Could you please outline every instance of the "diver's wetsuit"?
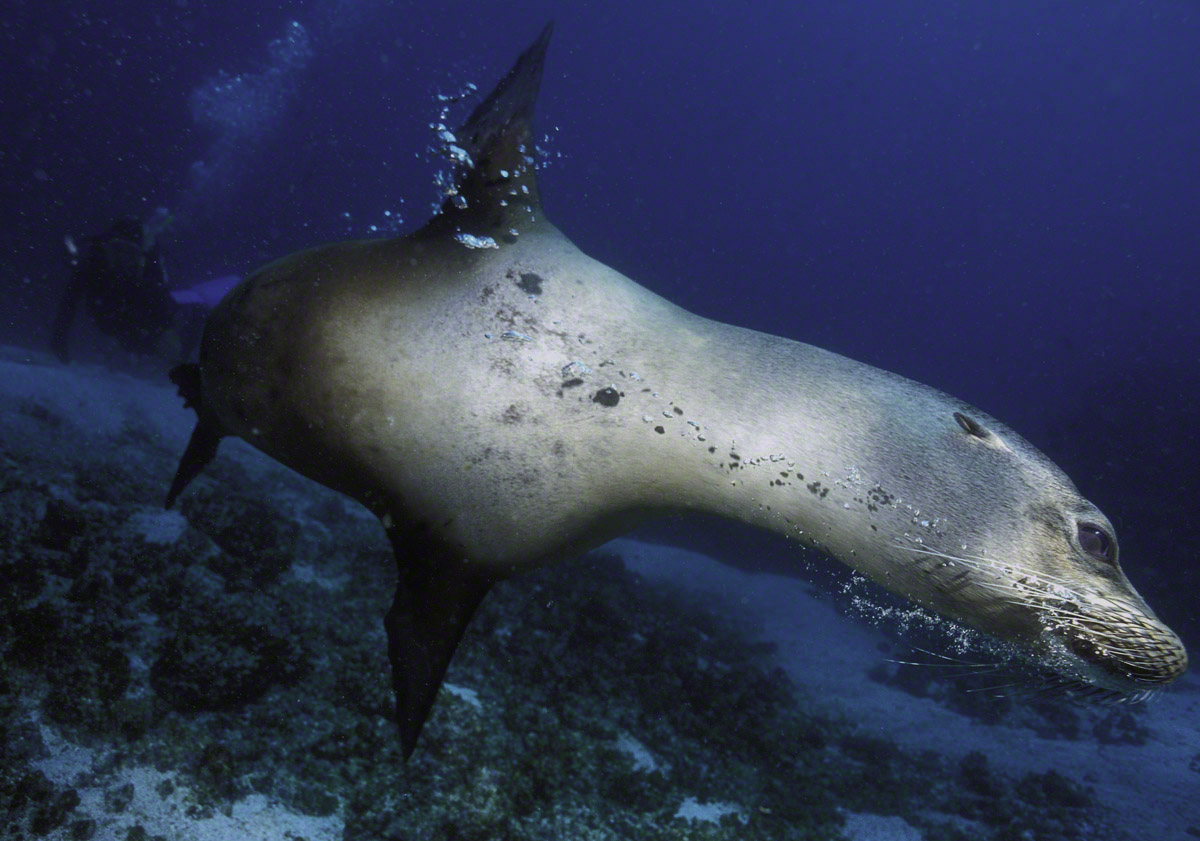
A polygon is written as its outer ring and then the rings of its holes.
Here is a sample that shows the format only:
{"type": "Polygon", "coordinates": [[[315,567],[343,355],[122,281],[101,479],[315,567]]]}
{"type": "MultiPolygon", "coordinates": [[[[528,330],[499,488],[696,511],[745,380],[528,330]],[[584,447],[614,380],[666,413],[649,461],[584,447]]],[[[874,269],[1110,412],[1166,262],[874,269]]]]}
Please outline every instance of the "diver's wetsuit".
{"type": "Polygon", "coordinates": [[[104,233],[86,238],[80,258],[74,267],[54,322],[50,347],[63,363],[69,361],[67,335],[80,301],[85,299],[88,310],[99,329],[116,339],[125,350],[139,354],[150,354],[160,351],[159,342],[174,325],[180,309],[170,296],[162,267],[160,250],[156,242],[143,249],[141,223],[136,220],[121,220],[104,233]]]}

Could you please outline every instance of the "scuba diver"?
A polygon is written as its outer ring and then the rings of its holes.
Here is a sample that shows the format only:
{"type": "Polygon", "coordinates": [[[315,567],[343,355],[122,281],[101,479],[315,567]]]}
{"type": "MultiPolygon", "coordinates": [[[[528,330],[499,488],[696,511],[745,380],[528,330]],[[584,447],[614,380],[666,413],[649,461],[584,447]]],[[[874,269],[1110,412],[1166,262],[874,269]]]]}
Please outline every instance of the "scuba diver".
{"type": "Polygon", "coordinates": [[[136,217],[119,218],[104,232],[84,238],[79,245],[69,236],[65,239],[71,270],[70,280],[61,300],[53,326],[51,348],[61,362],[70,362],[67,337],[80,302],[84,301],[96,326],[117,341],[123,349],[138,355],[152,355],[175,359],[186,356],[198,339],[204,308],[177,302],[168,288],[157,237],[172,219],[161,207],[146,224],[136,217]]]}

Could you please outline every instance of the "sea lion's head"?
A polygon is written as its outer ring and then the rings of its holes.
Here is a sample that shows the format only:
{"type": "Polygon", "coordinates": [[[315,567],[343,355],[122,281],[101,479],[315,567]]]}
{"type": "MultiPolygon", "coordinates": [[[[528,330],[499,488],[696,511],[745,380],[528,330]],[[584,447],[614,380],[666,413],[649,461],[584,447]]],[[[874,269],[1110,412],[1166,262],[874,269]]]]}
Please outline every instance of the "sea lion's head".
{"type": "Polygon", "coordinates": [[[1118,539],[1110,520],[1079,492],[1065,473],[1025,439],[978,411],[964,406],[931,425],[925,455],[937,481],[911,484],[902,503],[891,505],[893,554],[902,574],[882,583],[896,591],[1021,649],[1039,666],[1058,676],[1056,687],[1065,693],[1119,700],[1142,698],[1179,677],[1187,668],[1187,653],[1178,636],[1159,619],[1130,583],[1120,565],[1118,539]]]}

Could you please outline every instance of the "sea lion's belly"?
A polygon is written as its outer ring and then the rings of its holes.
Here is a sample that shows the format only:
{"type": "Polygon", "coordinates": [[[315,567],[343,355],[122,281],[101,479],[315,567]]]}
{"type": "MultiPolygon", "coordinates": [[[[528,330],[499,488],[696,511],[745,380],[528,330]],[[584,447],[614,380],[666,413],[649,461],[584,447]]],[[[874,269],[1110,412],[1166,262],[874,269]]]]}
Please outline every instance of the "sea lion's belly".
{"type": "Polygon", "coordinates": [[[602,313],[590,313],[586,294],[566,287],[583,283],[577,276],[514,271],[511,264],[482,260],[471,270],[442,264],[460,257],[419,254],[419,264],[343,248],[339,253],[312,252],[264,269],[215,314],[205,334],[202,361],[207,395],[223,426],[302,474],[352,496],[378,512],[403,512],[399,528],[432,529],[481,563],[503,565],[518,557],[525,567],[556,560],[627,529],[634,510],[661,507],[626,479],[630,473],[618,458],[631,416],[604,405],[611,398],[621,400],[621,375],[597,369],[599,336],[614,350],[639,329],[633,311],[615,312],[609,299],[602,313]]]}

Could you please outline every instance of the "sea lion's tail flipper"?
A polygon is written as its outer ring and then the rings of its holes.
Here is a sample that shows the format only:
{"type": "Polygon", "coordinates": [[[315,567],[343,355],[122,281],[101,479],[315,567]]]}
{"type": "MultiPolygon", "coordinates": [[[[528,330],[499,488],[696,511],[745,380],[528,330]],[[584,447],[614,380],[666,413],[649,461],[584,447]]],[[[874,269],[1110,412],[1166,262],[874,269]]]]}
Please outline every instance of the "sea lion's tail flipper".
{"type": "Polygon", "coordinates": [[[397,717],[405,759],[411,756],[455,650],[468,623],[491,586],[491,581],[482,577],[463,561],[461,553],[430,547],[428,541],[418,539],[411,542],[396,534],[391,534],[399,570],[399,580],[393,604],[385,619],[397,717]]]}
{"type": "Polygon", "coordinates": [[[211,414],[206,411],[203,403],[200,366],[193,363],[186,363],[177,366],[169,372],[170,379],[178,388],[178,395],[184,399],[184,407],[195,409],[198,419],[176,472],[165,500],[165,508],[171,508],[181,492],[203,469],[215,457],[220,438],[225,434],[211,414]]]}
{"type": "Polygon", "coordinates": [[[456,194],[442,207],[442,215],[458,222],[485,217],[488,227],[517,227],[541,211],[535,169],[535,148],[532,121],[546,54],[553,27],[552,21],[544,27],[536,41],[523,52],[508,73],[488,96],[478,105],[455,135],[455,144],[468,158],[465,162],[459,154],[454,154],[460,165],[456,177],[456,194]]]}

